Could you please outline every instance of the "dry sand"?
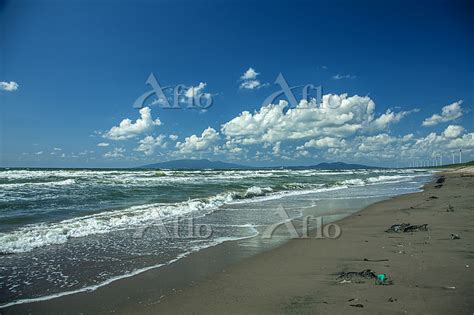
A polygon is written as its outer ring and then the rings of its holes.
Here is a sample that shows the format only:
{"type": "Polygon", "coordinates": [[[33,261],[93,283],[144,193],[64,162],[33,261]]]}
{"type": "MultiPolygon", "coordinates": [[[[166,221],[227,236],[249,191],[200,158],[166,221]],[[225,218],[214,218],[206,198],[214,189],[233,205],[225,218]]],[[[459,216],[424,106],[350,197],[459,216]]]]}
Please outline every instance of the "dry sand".
{"type": "Polygon", "coordinates": [[[472,169],[447,173],[443,183],[431,183],[426,186],[424,192],[401,196],[375,204],[337,223],[342,227],[342,235],[337,239],[298,239],[292,240],[280,247],[233,264],[215,262],[212,255],[213,249],[203,251],[186,259],[186,265],[202,266],[208,262],[210,272],[206,272],[191,268],[181,281],[176,282],[176,269],[173,278],[173,288],[160,286],[159,291],[152,281],[167,282],[166,274],[172,274],[179,265],[153,270],[129,279],[117,282],[91,293],[79,294],[43,302],[19,305],[0,312],[13,313],[107,313],[140,313],[257,314],[284,313],[297,314],[328,313],[335,314],[361,312],[367,313],[460,314],[473,314],[474,310],[474,246],[474,180],[472,169]],[[359,271],[371,268],[376,274],[385,273],[393,281],[393,285],[376,285],[374,280],[365,280],[361,283],[337,280],[337,274],[343,271],[359,271]],[[428,224],[428,230],[410,233],[388,233],[384,231],[395,223],[428,224]],[[190,274],[201,274],[196,279],[190,282],[190,274]],[[452,239],[451,234],[457,234],[461,239],[452,239]]]}

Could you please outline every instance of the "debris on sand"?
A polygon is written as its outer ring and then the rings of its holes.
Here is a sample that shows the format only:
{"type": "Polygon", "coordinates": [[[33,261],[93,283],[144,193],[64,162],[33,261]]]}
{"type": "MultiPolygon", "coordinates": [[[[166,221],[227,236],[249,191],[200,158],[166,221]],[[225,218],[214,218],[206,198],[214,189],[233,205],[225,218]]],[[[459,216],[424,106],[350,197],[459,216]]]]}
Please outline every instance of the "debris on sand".
{"type": "Polygon", "coordinates": [[[388,300],[390,302],[394,302],[398,300],[395,298],[390,297],[388,300]]]}
{"type": "Polygon", "coordinates": [[[354,307],[363,308],[364,307],[363,304],[362,304],[358,303],[360,304],[350,304],[350,306],[354,307]]]}
{"type": "Polygon", "coordinates": [[[450,204],[448,204],[448,206],[446,210],[446,212],[454,212],[454,207],[450,204]]]}
{"type": "Polygon", "coordinates": [[[388,259],[370,259],[364,258],[363,261],[370,262],[385,262],[390,260],[388,259]]]}
{"type": "Polygon", "coordinates": [[[437,188],[441,188],[442,187],[444,182],[445,182],[445,178],[443,177],[441,177],[437,179],[435,183],[437,184],[433,187],[437,188]]]}
{"type": "Polygon", "coordinates": [[[454,286],[444,286],[443,289],[450,290],[454,290],[457,288],[454,286]]]}
{"type": "Polygon", "coordinates": [[[386,230],[387,233],[405,233],[421,231],[426,231],[428,230],[427,225],[428,227],[428,224],[414,225],[407,223],[402,223],[400,224],[396,224],[392,225],[389,229],[386,230]]]}
{"type": "Polygon", "coordinates": [[[460,239],[460,236],[458,234],[452,233],[451,232],[450,237],[451,239],[456,240],[456,239],[460,239]]]}
{"type": "Polygon", "coordinates": [[[393,281],[389,279],[388,278],[385,274],[379,274],[377,275],[376,284],[379,285],[392,285],[393,283],[393,281]]]}
{"type": "Polygon", "coordinates": [[[337,276],[336,280],[342,280],[338,283],[365,283],[365,280],[375,280],[375,285],[392,285],[393,281],[388,278],[385,274],[378,274],[378,275],[368,268],[364,270],[359,272],[342,272],[337,276]]]}
{"type": "Polygon", "coordinates": [[[430,198],[429,196],[427,200],[438,199],[438,197],[434,196],[430,196],[430,198]]]}
{"type": "Polygon", "coordinates": [[[372,270],[368,269],[367,269],[359,272],[342,272],[338,275],[337,280],[350,281],[357,283],[361,283],[365,282],[362,280],[374,279],[378,278],[377,277],[376,275],[372,270]]]}

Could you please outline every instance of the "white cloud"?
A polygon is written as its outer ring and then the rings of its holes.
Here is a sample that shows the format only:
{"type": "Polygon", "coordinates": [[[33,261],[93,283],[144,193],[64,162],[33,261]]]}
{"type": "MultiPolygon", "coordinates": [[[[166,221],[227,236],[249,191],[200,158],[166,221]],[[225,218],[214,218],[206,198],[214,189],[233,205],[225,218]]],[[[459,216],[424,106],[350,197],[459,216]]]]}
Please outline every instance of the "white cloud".
{"type": "Polygon", "coordinates": [[[333,81],[334,80],[351,79],[355,79],[356,77],[355,75],[345,74],[336,74],[332,76],[333,81]]]}
{"type": "Polygon", "coordinates": [[[282,142],[278,142],[273,146],[272,151],[274,155],[279,155],[280,153],[281,147],[280,149],[281,143],[282,142]]]}
{"type": "Polygon", "coordinates": [[[97,146],[100,147],[108,147],[109,145],[109,143],[108,143],[100,142],[102,143],[98,143],[97,146]]]}
{"type": "Polygon", "coordinates": [[[34,154],[38,155],[42,155],[43,153],[43,151],[39,151],[34,154]]]}
{"type": "Polygon", "coordinates": [[[241,77],[241,80],[247,80],[256,79],[259,74],[251,67],[248,67],[250,68],[246,71],[244,73],[241,77]]]}
{"type": "Polygon", "coordinates": [[[303,99],[297,107],[288,109],[287,101],[281,101],[277,104],[271,104],[261,107],[257,112],[252,113],[245,111],[222,126],[222,132],[228,138],[242,144],[249,145],[264,142],[274,143],[278,141],[311,138],[319,139],[326,136],[339,138],[351,136],[357,133],[372,133],[387,129],[389,125],[399,121],[410,112],[395,113],[390,110],[378,117],[374,116],[375,104],[368,96],[362,97],[357,95],[349,97],[345,94],[337,95],[329,94],[323,96],[321,105],[317,105],[315,100],[307,101],[303,99]]]}
{"type": "Polygon", "coordinates": [[[191,153],[197,151],[204,151],[208,149],[215,143],[219,140],[219,133],[214,129],[210,127],[204,130],[200,136],[193,135],[189,137],[186,137],[184,142],[176,142],[176,148],[182,153],[191,153]]]}
{"type": "Polygon", "coordinates": [[[171,134],[170,136],[169,134],[169,137],[172,141],[176,141],[178,139],[178,135],[171,134]]]}
{"type": "Polygon", "coordinates": [[[1,82],[0,83],[0,90],[9,91],[9,92],[18,90],[19,86],[18,83],[17,83],[13,81],[7,82],[3,81],[1,82]]]}
{"type": "Polygon", "coordinates": [[[56,151],[62,151],[62,148],[54,147],[53,150],[56,151]]]}
{"type": "Polygon", "coordinates": [[[388,128],[391,124],[397,123],[403,118],[408,115],[412,111],[402,111],[397,113],[393,112],[390,108],[385,113],[381,115],[377,118],[371,123],[371,127],[375,130],[384,130],[388,128]]]}
{"type": "Polygon", "coordinates": [[[334,148],[343,147],[346,145],[346,141],[343,139],[334,138],[330,137],[323,137],[325,138],[317,139],[312,139],[304,144],[303,146],[298,147],[298,149],[311,148],[334,148]]]}
{"type": "Polygon", "coordinates": [[[460,136],[465,130],[464,127],[457,125],[449,125],[443,132],[443,136],[447,138],[456,138],[460,136]]]}
{"type": "Polygon", "coordinates": [[[155,151],[156,148],[161,147],[159,148],[164,148],[168,145],[164,141],[165,137],[164,135],[160,135],[155,138],[152,136],[147,136],[139,141],[139,146],[134,150],[144,152],[145,155],[152,155],[155,151]]]}
{"type": "Polygon", "coordinates": [[[240,87],[240,88],[245,89],[251,89],[249,90],[258,89],[262,87],[262,86],[261,82],[258,80],[247,80],[243,82],[241,82],[240,87]]]}
{"type": "Polygon", "coordinates": [[[467,133],[469,134],[464,134],[462,137],[451,140],[448,145],[448,148],[463,149],[467,149],[467,148],[471,149],[474,148],[474,133],[467,133]]]}
{"type": "Polygon", "coordinates": [[[124,157],[124,153],[127,151],[123,148],[114,148],[113,150],[108,152],[103,155],[106,158],[117,158],[124,157]]]}
{"type": "Polygon", "coordinates": [[[437,125],[437,124],[454,120],[462,116],[463,114],[461,106],[460,105],[464,102],[461,100],[448,105],[443,107],[442,110],[441,115],[437,114],[435,114],[428,118],[423,121],[422,125],[425,126],[430,126],[437,125]]]}
{"type": "Polygon", "coordinates": [[[93,154],[94,154],[94,151],[90,150],[84,150],[84,151],[77,153],[82,156],[93,154]]]}
{"type": "Polygon", "coordinates": [[[134,123],[129,118],[125,119],[117,126],[113,127],[103,136],[112,140],[123,140],[135,137],[139,135],[144,133],[149,132],[156,126],[162,125],[160,119],[153,120],[151,116],[151,111],[149,107],[143,107],[139,112],[142,118],[138,118],[134,123]]]}
{"type": "Polygon", "coordinates": [[[267,85],[268,84],[262,84],[260,80],[257,79],[257,77],[260,73],[256,72],[252,67],[249,67],[240,78],[241,83],[240,86],[241,89],[249,89],[251,90],[260,88],[267,85]]]}
{"type": "MultiPolygon", "coordinates": [[[[199,86],[192,86],[188,88],[185,93],[185,96],[189,98],[194,98],[199,96],[204,93],[203,92],[203,91],[207,85],[207,83],[201,82],[197,85],[199,86]]],[[[208,94],[210,93],[206,93],[204,94],[208,94]]]]}

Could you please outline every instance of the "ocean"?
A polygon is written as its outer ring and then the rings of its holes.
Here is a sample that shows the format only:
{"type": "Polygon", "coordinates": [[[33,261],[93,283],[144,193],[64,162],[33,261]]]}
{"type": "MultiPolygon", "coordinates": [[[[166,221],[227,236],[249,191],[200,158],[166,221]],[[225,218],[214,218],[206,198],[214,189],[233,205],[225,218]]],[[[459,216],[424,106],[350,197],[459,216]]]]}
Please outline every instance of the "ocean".
{"type": "MultiPolygon", "coordinates": [[[[12,169],[2,168],[0,172],[0,307],[93,290],[116,280],[176,262],[194,252],[229,241],[256,239],[262,236],[270,225],[307,215],[322,216],[326,222],[334,222],[372,203],[397,195],[419,191],[424,184],[430,180],[432,173],[415,169],[307,170],[268,169],[254,170],[180,170],[104,169],[12,169]]],[[[256,251],[267,248],[265,244],[287,241],[292,235],[281,231],[275,235],[276,240],[259,241],[256,251]]]]}

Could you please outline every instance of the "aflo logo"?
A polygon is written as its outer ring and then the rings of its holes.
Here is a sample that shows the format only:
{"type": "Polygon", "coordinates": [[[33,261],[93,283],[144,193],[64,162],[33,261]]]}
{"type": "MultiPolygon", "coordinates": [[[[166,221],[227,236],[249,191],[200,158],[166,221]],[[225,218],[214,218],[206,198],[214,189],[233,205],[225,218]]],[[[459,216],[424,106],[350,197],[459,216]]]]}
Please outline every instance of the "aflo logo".
{"type": "MultiPolygon", "coordinates": [[[[211,93],[201,93],[199,88],[190,87],[180,84],[173,86],[161,86],[152,72],[145,83],[151,87],[149,91],[144,93],[136,99],[133,105],[134,108],[140,108],[144,107],[146,102],[154,95],[155,99],[151,104],[157,104],[161,107],[167,109],[180,109],[182,104],[187,104],[186,108],[195,109],[206,109],[213,105],[213,98],[211,93]],[[168,96],[164,92],[171,89],[172,94],[168,96]]],[[[301,100],[306,100],[310,103],[311,92],[315,90],[316,94],[312,97],[316,99],[316,105],[321,104],[322,92],[322,86],[315,86],[311,84],[290,87],[282,73],[279,73],[274,83],[280,87],[280,90],[275,92],[270,95],[263,101],[262,106],[274,103],[280,96],[285,96],[291,108],[296,108],[301,109],[305,107],[297,106],[301,100]],[[301,94],[302,98],[298,101],[294,94],[293,89],[303,88],[301,94]]]]}
{"type": "Polygon", "coordinates": [[[151,73],[145,83],[151,86],[151,91],[146,92],[136,99],[133,105],[134,108],[142,108],[149,98],[154,94],[156,99],[155,99],[152,104],[158,104],[160,107],[168,109],[181,109],[181,104],[186,103],[188,108],[193,109],[206,109],[213,105],[213,99],[211,94],[207,93],[199,93],[198,89],[191,87],[189,88],[182,84],[179,84],[175,86],[161,86],[153,73],[151,73]],[[171,103],[164,91],[171,89],[173,90],[171,103]]]}
{"type": "MultiPolygon", "coordinates": [[[[274,83],[280,86],[281,90],[273,93],[269,96],[263,101],[262,106],[265,106],[269,104],[273,104],[278,97],[285,95],[289,103],[292,108],[296,108],[299,103],[294,95],[293,90],[298,88],[302,88],[302,97],[299,101],[304,100],[310,101],[310,96],[311,90],[316,91],[316,104],[318,107],[321,103],[322,93],[322,86],[315,86],[311,84],[290,87],[282,73],[279,73],[274,83]]],[[[300,109],[305,108],[300,106],[300,109]]]]}

